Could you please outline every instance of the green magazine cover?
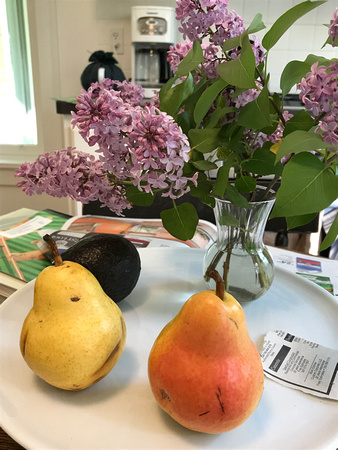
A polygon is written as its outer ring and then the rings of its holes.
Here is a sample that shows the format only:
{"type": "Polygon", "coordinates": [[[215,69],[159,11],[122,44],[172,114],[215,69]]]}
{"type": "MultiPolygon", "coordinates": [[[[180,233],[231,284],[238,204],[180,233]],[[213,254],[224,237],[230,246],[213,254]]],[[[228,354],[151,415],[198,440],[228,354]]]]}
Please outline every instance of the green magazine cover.
{"type": "Polygon", "coordinates": [[[36,213],[26,220],[9,229],[0,232],[0,271],[4,273],[28,282],[32,280],[46,267],[52,263],[46,258],[39,247],[43,234],[49,233],[53,230],[60,230],[64,223],[68,220],[70,216],[50,209],[46,209],[36,213]]]}

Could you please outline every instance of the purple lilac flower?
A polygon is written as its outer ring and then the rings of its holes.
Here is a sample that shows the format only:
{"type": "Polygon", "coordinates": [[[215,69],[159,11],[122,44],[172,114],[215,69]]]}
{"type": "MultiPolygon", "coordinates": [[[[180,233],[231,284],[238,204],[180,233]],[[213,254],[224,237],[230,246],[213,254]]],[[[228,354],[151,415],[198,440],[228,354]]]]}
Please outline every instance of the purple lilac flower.
{"type": "MultiPolygon", "coordinates": [[[[338,61],[333,61],[327,66],[319,66],[317,61],[311,66],[311,70],[301,81],[297,86],[300,91],[299,95],[305,106],[309,110],[311,110],[316,117],[320,117],[319,126],[316,132],[323,131],[322,136],[325,142],[337,146],[338,138],[338,61]]],[[[337,152],[332,149],[331,151],[337,152]]]]}
{"type": "MultiPolygon", "coordinates": [[[[235,106],[237,108],[241,108],[248,103],[256,99],[260,93],[259,89],[248,89],[242,93],[237,96],[234,100],[235,106]]],[[[257,82],[256,83],[260,89],[261,87],[261,84],[257,82]]]]}
{"type": "Polygon", "coordinates": [[[190,179],[183,175],[184,163],[189,160],[190,145],[187,138],[172,117],[161,111],[154,105],[140,106],[141,90],[132,83],[125,82],[121,83],[106,79],[99,83],[94,83],[87,91],[83,91],[78,99],[77,113],[73,113],[72,126],[78,128],[81,135],[90,146],[96,145],[98,157],[71,148],[53,153],[48,152],[39,156],[35,163],[25,163],[16,172],[16,176],[24,179],[17,184],[29,195],[45,192],[56,197],[67,196],[83,203],[98,199],[106,206],[118,214],[122,214],[123,210],[132,207],[126,198],[125,183],[134,184],[140,191],[151,192],[155,189],[163,190],[162,195],[178,198],[190,190],[189,181],[196,185],[198,172],[190,179]]]}
{"type": "Polygon", "coordinates": [[[188,39],[191,41],[198,40],[202,43],[203,38],[210,34],[210,27],[215,27],[211,35],[210,42],[217,45],[222,45],[227,38],[241,34],[244,30],[243,19],[234,11],[229,12],[227,8],[228,4],[228,0],[177,0],[176,17],[180,22],[179,30],[183,35],[183,39],[188,39]]]}
{"type": "Polygon", "coordinates": [[[54,152],[49,152],[42,154],[32,163],[23,163],[15,173],[15,177],[24,179],[16,185],[29,195],[46,193],[54,197],[69,197],[74,200],[84,203],[99,199],[103,204],[118,214],[121,214],[124,209],[131,207],[130,203],[126,200],[124,188],[113,183],[109,180],[101,162],[92,155],[82,152],[70,147],[66,149],[54,152]]]}
{"type": "MultiPolygon", "coordinates": [[[[147,192],[152,192],[152,188],[164,189],[169,187],[169,194],[171,198],[176,198],[187,192],[190,188],[186,187],[188,179],[182,176],[184,163],[189,160],[190,147],[187,137],[183,134],[181,129],[174,121],[172,117],[152,106],[138,112],[135,118],[134,130],[130,133],[128,138],[129,142],[132,166],[131,173],[134,178],[134,183],[140,190],[144,189],[147,192]],[[166,177],[162,176],[166,173],[166,177]]],[[[196,178],[192,178],[191,181],[196,184],[196,178]]]]}
{"type": "MultiPolygon", "coordinates": [[[[221,47],[227,39],[242,34],[245,30],[243,18],[233,11],[228,12],[228,0],[177,0],[176,17],[180,21],[181,25],[179,29],[183,34],[184,39],[188,38],[188,41],[170,47],[168,54],[168,61],[173,72],[176,73],[179,64],[191,49],[194,40],[198,40],[202,45],[204,61],[198,66],[198,73],[194,77],[194,82],[197,83],[203,75],[210,80],[218,78],[219,74],[217,69],[219,64],[225,62],[229,59],[236,59],[240,54],[240,50],[234,49],[225,55],[221,47]],[[202,42],[205,37],[208,37],[208,42],[202,42]]],[[[264,60],[265,56],[263,48],[259,39],[253,35],[251,43],[257,65],[264,60]]]]}
{"type": "MultiPolygon", "coordinates": [[[[180,22],[179,31],[183,33],[183,38],[187,39],[191,42],[198,40],[202,44],[204,38],[208,36],[209,44],[216,46],[220,49],[226,40],[232,37],[241,35],[245,30],[243,18],[234,11],[227,11],[228,0],[177,0],[176,17],[180,22]]],[[[256,63],[259,64],[264,57],[264,52],[259,39],[254,36],[252,45],[256,58],[256,63]]],[[[238,57],[234,54],[232,57],[238,57]]]]}
{"type": "MultiPolygon", "coordinates": [[[[323,132],[322,136],[323,140],[329,144],[330,144],[335,147],[338,147],[338,126],[337,115],[336,118],[333,114],[329,114],[324,118],[326,119],[319,122],[319,127],[323,132]]],[[[330,148],[328,150],[338,155],[338,151],[330,148]]],[[[316,130],[319,131],[319,129],[316,130]]]]}
{"type": "Polygon", "coordinates": [[[179,64],[182,60],[188,53],[191,49],[193,45],[193,43],[187,41],[182,44],[180,43],[176,44],[176,46],[170,46],[168,53],[167,61],[168,61],[173,72],[174,73],[176,72],[179,64]]]}
{"type": "Polygon", "coordinates": [[[332,46],[335,47],[335,39],[338,39],[338,9],[336,9],[333,14],[332,18],[330,22],[328,33],[332,40],[332,46]]]}

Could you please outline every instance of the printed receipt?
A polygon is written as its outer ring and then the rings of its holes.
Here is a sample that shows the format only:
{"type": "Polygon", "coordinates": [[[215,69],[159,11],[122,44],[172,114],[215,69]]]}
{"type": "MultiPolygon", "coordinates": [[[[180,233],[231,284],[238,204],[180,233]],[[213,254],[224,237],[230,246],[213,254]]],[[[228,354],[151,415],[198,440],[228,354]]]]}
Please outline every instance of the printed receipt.
{"type": "Polygon", "coordinates": [[[331,349],[325,347],[282,331],[269,331],[265,337],[261,358],[265,375],[273,380],[291,388],[297,389],[309,394],[329,399],[338,400],[338,351],[331,349]]]}

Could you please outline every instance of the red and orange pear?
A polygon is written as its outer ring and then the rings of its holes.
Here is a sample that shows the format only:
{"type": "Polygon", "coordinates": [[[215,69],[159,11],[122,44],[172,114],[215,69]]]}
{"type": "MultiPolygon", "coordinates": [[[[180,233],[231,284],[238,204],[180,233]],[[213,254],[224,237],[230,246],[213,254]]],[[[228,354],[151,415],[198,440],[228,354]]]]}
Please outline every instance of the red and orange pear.
{"type": "Polygon", "coordinates": [[[150,352],[148,363],[148,372],[150,385],[156,400],[163,410],[184,427],[200,432],[211,433],[220,433],[232,430],[245,422],[258,406],[264,388],[264,378],[262,365],[259,353],[248,333],[244,312],[239,303],[219,285],[218,291],[209,290],[197,293],[186,302],[176,317],[166,325],[157,338],[150,352]]]}

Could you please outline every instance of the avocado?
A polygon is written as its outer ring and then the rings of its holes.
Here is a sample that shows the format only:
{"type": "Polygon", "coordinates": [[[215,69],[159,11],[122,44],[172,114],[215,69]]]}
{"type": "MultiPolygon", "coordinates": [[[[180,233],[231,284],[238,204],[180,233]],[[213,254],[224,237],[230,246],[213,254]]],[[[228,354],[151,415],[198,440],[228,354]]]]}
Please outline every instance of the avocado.
{"type": "Polygon", "coordinates": [[[76,262],[88,269],[98,280],[106,294],[115,302],[119,302],[129,295],[137,284],[141,269],[141,263],[139,254],[135,246],[127,239],[120,235],[104,234],[90,235],[83,238],[67,250],[62,253],[62,260],[76,262]]]}

